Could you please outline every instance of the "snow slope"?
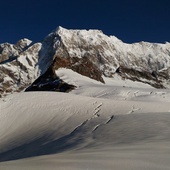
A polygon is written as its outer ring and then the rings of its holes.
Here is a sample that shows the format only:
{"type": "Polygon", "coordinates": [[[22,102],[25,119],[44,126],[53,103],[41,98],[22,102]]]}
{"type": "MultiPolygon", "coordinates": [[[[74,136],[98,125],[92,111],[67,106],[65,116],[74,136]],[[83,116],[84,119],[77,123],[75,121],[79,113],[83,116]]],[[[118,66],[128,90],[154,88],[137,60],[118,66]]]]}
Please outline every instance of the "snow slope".
{"type": "Polygon", "coordinates": [[[78,87],[70,93],[38,92],[28,92],[10,95],[0,100],[0,168],[9,170],[12,169],[16,170],[23,169],[64,169],[73,170],[88,169],[92,170],[97,169],[115,169],[119,170],[124,169],[132,169],[139,170],[146,169],[150,170],[161,169],[169,169],[170,137],[169,133],[170,129],[170,91],[166,89],[156,89],[148,85],[145,85],[131,81],[126,82],[116,77],[113,79],[108,78],[104,84],[81,75],[68,69],[60,69],[55,72],[66,82],[74,84],[78,87]]]}

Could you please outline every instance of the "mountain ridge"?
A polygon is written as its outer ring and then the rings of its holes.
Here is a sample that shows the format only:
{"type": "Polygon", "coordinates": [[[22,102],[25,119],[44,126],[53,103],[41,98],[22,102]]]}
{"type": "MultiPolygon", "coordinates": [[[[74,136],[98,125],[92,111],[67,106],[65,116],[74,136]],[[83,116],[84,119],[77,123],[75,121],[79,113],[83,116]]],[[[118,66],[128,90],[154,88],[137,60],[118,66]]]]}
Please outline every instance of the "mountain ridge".
{"type": "MultiPolygon", "coordinates": [[[[125,43],[113,36],[108,36],[99,30],[80,30],[66,29],[59,26],[58,28],[45,37],[45,39],[41,42],[34,43],[30,40],[26,39],[22,39],[15,45],[5,43],[0,45],[0,87],[1,95],[14,92],[18,92],[35,85],[39,86],[41,84],[41,80],[47,84],[59,79],[55,71],[62,67],[70,69],[80,74],[104,83],[103,76],[114,78],[115,73],[124,79],[128,79],[145,83],[157,88],[170,88],[169,78],[170,72],[170,43],[166,42],[165,44],[144,42],[129,44],[125,43]],[[51,80],[43,76],[48,74],[50,73],[51,80]],[[39,82],[35,81],[41,76],[42,78],[39,82]]],[[[58,90],[56,86],[55,90],[58,90]]]]}

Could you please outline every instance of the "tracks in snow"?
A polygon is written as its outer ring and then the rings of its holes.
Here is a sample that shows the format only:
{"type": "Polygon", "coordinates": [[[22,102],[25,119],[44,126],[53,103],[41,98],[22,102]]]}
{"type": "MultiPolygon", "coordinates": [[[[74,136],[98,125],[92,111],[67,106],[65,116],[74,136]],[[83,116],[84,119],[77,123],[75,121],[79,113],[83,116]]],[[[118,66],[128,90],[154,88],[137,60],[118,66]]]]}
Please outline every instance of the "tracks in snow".
{"type": "Polygon", "coordinates": [[[101,111],[101,107],[103,104],[104,103],[100,103],[97,107],[95,107],[94,111],[95,109],[95,111],[93,115],[95,116],[93,117],[91,118],[98,117],[100,116],[99,112],[101,111]]]}
{"type": "Polygon", "coordinates": [[[94,107],[94,112],[92,116],[93,117],[91,117],[87,119],[83,122],[73,129],[73,131],[72,131],[67,135],[74,135],[75,137],[75,133],[77,135],[82,135],[82,133],[87,133],[89,134],[95,132],[99,127],[103,125],[107,125],[114,117],[114,115],[112,115],[108,118],[103,117],[100,112],[101,112],[103,104],[102,102],[98,104],[98,102],[96,101],[92,104],[96,107],[94,107]],[[93,128],[92,129],[92,130],[89,129],[93,128]]]}
{"type": "Polygon", "coordinates": [[[112,115],[105,123],[105,125],[109,123],[114,117],[114,115],[112,115]]]}

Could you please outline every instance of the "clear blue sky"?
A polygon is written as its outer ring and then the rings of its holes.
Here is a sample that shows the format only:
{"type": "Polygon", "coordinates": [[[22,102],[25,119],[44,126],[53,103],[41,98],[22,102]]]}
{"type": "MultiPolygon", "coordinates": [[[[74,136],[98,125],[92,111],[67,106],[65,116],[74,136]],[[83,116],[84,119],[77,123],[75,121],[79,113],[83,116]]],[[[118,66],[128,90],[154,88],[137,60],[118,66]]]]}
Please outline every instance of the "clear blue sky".
{"type": "Polygon", "coordinates": [[[114,35],[125,42],[136,42],[140,41],[159,42],[163,42],[167,41],[170,42],[170,0],[2,0],[0,4],[0,43],[6,42],[15,43],[22,38],[28,38],[34,41],[40,41],[48,34],[59,25],[66,28],[77,29],[99,29],[108,35],[114,35]]]}

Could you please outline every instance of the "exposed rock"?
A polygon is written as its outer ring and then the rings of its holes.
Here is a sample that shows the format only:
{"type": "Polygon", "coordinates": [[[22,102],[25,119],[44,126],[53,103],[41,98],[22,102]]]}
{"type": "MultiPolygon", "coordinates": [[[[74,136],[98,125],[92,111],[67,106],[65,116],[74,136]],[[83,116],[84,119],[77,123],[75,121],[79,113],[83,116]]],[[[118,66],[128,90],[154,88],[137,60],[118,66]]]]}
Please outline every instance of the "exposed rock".
{"type": "Polygon", "coordinates": [[[49,91],[64,92],[68,92],[74,89],[76,87],[72,85],[66,83],[54,74],[53,69],[52,71],[51,66],[47,71],[36,80],[35,81],[35,82],[25,90],[26,92],[31,91],[49,91]]]}

